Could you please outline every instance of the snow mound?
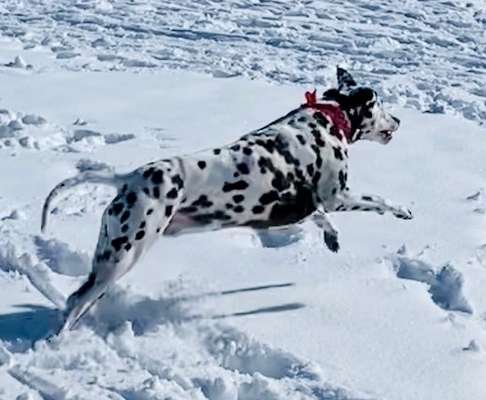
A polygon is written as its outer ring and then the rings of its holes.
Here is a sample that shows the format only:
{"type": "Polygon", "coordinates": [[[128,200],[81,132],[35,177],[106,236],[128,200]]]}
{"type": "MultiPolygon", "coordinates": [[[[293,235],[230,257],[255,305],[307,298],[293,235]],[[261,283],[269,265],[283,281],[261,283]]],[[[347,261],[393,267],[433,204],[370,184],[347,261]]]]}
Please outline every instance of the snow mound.
{"type": "Polygon", "coordinates": [[[27,63],[21,56],[16,56],[14,60],[3,65],[6,67],[22,69],[32,69],[33,67],[32,65],[27,63]]]}
{"type": "Polygon", "coordinates": [[[6,109],[0,109],[0,149],[5,148],[19,148],[42,151],[43,150],[53,150],[63,152],[93,152],[98,148],[107,145],[113,145],[136,138],[134,134],[122,133],[103,133],[87,128],[78,128],[79,124],[73,129],[48,122],[46,118],[35,114],[25,114],[21,112],[16,112],[6,109]]]}
{"type": "Polygon", "coordinates": [[[26,252],[21,253],[16,245],[6,241],[0,248],[0,270],[9,273],[16,273],[25,276],[33,286],[55,305],[60,308],[64,307],[65,299],[63,295],[56,289],[52,283],[53,279],[51,270],[46,264],[38,260],[37,257],[26,252]]]}
{"type": "Polygon", "coordinates": [[[55,239],[45,239],[37,235],[34,239],[35,244],[37,247],[37,256],[46,263],[51,270],[57,273],[70,276],[76,276],[87,275],[91,269],[90,257],[86,252],[73,251],[68,244],[55,239]]]}
{"type": "Polygon", "coordinates": [[[462,273],[449,264],[436,268],[425,261],[418,258],[407,256],[405,248],[401,248],[396,255],[391,257],[392,265],[397,277],[403,279],[416,281],[424,283],[429,286],[428,292],[430,293],[432,301],[440,307],[446,310],[455,311],[459,311],[470,314],[473,314],[473,309],[463,292],[464,281],[462,273]]]}

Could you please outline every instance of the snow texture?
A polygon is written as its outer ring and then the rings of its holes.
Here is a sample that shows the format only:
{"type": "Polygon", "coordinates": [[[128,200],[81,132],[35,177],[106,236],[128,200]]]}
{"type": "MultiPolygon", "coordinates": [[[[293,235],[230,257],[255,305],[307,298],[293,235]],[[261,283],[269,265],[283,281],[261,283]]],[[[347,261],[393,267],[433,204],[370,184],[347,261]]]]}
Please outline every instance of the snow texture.
{"type": "MultiPolygon", "coordinates": [[[[230,0],[226,1],[174,0],[161,2],[153,0],[119,1],[95,0],[76,2],[69,0],[52,0],[30,1],[5,0],[0,11],[0,28],[2,35],[18,39],[25,49],[47,48],[63,65],[70,69],[111,70],[176,68],[205,72],[221,79],[241,75],[284,83],[306,83],[328,86],[336,64],[346,64],[356,72],[359,78],[381,87],[386,99],[433,113],[441,113],[451,110],[480,123],[486,119],[486,93],[483,80],[486,63],[486,20],[483,0],[467,1],[401,0],[370,2],[365,0],[285,1],[230,0]]],[[[16,60],[13,66],[26,64],[16,60]]]]}

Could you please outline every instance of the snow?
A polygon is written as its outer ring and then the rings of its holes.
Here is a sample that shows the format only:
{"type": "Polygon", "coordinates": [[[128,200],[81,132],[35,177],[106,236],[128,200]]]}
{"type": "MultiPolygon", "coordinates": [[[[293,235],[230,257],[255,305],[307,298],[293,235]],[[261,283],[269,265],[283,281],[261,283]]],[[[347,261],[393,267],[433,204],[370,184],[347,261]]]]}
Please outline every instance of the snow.
{"type": "Polygon", "coordinates": [[[322,400],[379,399],[475,400],[486,398],[486,329],[485,150],[484,53],[484,4],[480,2],[339,2],[261,2],[245,1],[231,2],[71,1],[3,1],[0,8],[0,192],[0,399],[98,399],[322,400]],[[111,188],[93,185],[68,192],[56,205],[46,236],[40,234],[41,205],[48,191],[61,180],[80,171],[114,168],[120,173],[157,159],[226,143],[284,114],[303,101],[303,92],[316,84],[320,91],[333,85],[335,63],[345,62],[360,81],[378,87],[403,125],[388,146],[360,142],[350,149],[350,184],[353,191],[380,194],[412,209],[415,219],[405,222],[389,216],[344,213],[330,215],[339,230],[341,251],[335,255],[325,248],[320,230],[308,223],[287,243],[289,237],[271,237],[263,249],[250,231],[237,229],[160,240],[149,253],[84,319],[78,330],[45,340],[56,329],[66,296],[86,278],[97,237],[101,213],[114,194],[111,188]],[[6,66],[18,57],[31,69],[6,66]]]}

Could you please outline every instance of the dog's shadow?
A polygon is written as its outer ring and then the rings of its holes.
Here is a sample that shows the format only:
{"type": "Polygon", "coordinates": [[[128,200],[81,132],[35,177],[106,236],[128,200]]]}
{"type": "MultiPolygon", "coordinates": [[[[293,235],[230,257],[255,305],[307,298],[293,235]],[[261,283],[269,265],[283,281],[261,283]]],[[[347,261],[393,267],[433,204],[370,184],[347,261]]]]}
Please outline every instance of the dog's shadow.
{"type": "MultiPolygon", "coordinates": [[[[84,319],[83,323],[91,327],[94,331],[103,336],[125,322],[130,321],[136,335],[141,335],[163,324],[172,323],[178,324],[196,320],[213,319],[221,319],[236,317],[293,311],[306,307],[301,303],[287,303],[266,307],[262,307],[249,310],[236,310],[231,313],[192,314],[194,303],[208,298],[216,298],[220,296],[237,295],[244,293],[267,290],[271,290],[292,287],[293,283],[276,284],[248,287],[215,292],[202,293],[196,295],[153,298],[145,296],[138,296],[123,289],[116,288],[101,300],[91,314],[84,319]]],[[[28,304],[16,305],[20,311],[6,314],[0,314],[0,340],[8,342],[22,350],[30,346],[37,341],[51,336],[59,329],[62,319],[62,311],[43,306],[28,304]]]]}
{"type": "Polygon", "coordinates": [[[20,346],[25,345],[29,346],[38,340],[49,336],[54,333],[59,326],[61,318],[61,311],[44,306],[29,304],[23,304],[15,306],[20,311],[4,314],[0,314],[0,339],[7,342],[20,346]]]}

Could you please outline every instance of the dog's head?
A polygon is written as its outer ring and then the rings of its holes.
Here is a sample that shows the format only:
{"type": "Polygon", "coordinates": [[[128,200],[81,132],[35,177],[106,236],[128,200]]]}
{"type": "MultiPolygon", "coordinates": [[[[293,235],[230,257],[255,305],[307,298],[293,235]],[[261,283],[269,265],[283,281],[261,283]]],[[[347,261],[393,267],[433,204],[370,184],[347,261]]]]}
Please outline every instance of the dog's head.
{"type": "Polygon", "coordinates": [[[392,138],[393,133],[398,129],[400,121],[385,110],[377,94],[373,89],[366,87],[359,87],[349,72],[339,67],[337,67],[337,73],[338,89],[332,89],[324,92],[323,99],[337,101],[350,119],[352,126],[353,141],[361,139],[375,141],[386,145],[392,138]]]}

